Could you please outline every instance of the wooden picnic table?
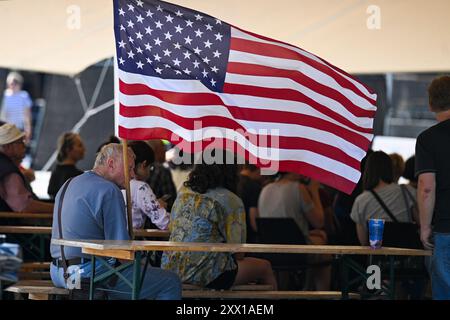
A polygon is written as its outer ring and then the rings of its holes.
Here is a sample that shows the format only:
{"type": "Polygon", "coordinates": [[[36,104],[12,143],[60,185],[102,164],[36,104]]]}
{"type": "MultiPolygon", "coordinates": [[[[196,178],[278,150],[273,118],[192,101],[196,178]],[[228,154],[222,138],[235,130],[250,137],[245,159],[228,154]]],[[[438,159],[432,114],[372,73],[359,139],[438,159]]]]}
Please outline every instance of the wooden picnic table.
{"type": "MultiPolygon", "coordinates": [[[[61,245],[81,248],[83,253],[92,256],[92,264],[97,259],[103,260],[103,257],[113,257],[133,261],[130,265],[139,266],[141,262],[141,253],[147,251],[184,251],[207,252],[278,253],[303,254],[329,254],[334,255],[338,258],[345,258],[344,262],[353,255],[386,256],[390,257],[390,266],[391,285],[394,286],[394,257],[403,256],[430,256],[432,252],[424,250],[385,247],[378,249],[374,249],[364,246],[308,245],[253,244],[209,243],[196,243],[180,242],[158,241],[123,241],[101,240],[71,240],[53,239],[52,244],[61,245]]],[[[133,299],[138,299],[140,290],[139,283],[140,276],[141,271],[139,267],[134,267],[134,275],[131,287],[133,299]]],[[[343,283],[342,290],[342,298],[348,298],[349,295],[346,275],[348,270],[341,274],[343,283]]],[[[94,285],[97,279],[94,272],[91,279],[91,297],[93,297],[94,285]]],[[[344,264],[345,269],[353,266],[344,264]]]]}

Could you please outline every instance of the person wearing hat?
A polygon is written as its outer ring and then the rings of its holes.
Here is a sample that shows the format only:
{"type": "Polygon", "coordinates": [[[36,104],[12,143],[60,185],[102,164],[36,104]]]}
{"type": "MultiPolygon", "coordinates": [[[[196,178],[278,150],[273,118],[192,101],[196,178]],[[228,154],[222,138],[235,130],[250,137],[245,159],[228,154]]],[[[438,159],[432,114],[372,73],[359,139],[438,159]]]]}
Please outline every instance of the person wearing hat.
{"type": "Polygon", "coordinates": [[[45,203],[34,198],[31,188],[19,168],[20,163],[25,155],[26,146],[24,141],[25,133],[21,131],[13,124],[8,123],[0,126],[0,211],[27,212],[43,213],[53,211],[53,204],[45,203]]]}
{"type": "Polygon", "coordinates": [[[20,130],[24,131],[26,141],[30,140],[32,132],[32,117],[31,113],[32,101],[28,93],[22,89],[23,81],[23,77],[17,72],[13,71],[8,74],[6,82],[7,88],[4,93],[2,105],[2,119],[9,123],[16,125],[20,130]]]}

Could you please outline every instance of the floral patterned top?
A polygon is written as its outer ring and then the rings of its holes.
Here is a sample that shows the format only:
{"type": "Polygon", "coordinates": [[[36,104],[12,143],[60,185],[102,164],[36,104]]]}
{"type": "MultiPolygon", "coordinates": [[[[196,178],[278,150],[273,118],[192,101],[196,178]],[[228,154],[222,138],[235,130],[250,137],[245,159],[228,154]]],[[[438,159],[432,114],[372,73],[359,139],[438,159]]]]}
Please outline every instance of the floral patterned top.
{"type": "MultiPolygon", "coordinates": [[[[170,241],[187,242],[232,243],[244,243],[246,238],[245,210],[241,199],[236,195],[228,190],[223,188],[210,189],[206,194],[197,193],[186,187],[182,187],[172,209],[169,227],[171,232],[170,241]]],[[[173,271],[178,274],[183,282],[203,286],[207,285],[226,271],[236,269],[237,265],[231,253],[207,252],[163,252],[161,268],[173,271]]]]}
{"type": "MultiPolygon", "coordinates": [[[[160,229],[165,230],[168,228],[169,220],[169,213],[159,205],[155,195],[150,187],[147,183],[133,179],[130,182],[130,187],[131,195],[133,228],[139,229],[144,227],[146,217],[150,218],[151,222],[156,225],[160,229]]],[[[125,198],[125,191],[124,196],[125,198]]]]}

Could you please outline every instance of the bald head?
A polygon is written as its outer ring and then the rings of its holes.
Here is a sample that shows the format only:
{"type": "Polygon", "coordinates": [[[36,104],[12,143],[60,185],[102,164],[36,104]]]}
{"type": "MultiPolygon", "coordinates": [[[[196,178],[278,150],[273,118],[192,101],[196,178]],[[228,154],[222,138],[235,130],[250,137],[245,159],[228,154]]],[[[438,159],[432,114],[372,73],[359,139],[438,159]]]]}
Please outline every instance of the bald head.
{"type": "MultiPolygon", "coordinates": [[[[115,143],[104,145],[98,153],[95,162],[93,170],[98,174],[109,180],[119,186],[119,187],[124,188],[125,186],[123,154],[123,146],[115,143]]],[[[128,147],[128,167],[130,178],[134,178],[134,154],[132,150],[128,147]]]]}

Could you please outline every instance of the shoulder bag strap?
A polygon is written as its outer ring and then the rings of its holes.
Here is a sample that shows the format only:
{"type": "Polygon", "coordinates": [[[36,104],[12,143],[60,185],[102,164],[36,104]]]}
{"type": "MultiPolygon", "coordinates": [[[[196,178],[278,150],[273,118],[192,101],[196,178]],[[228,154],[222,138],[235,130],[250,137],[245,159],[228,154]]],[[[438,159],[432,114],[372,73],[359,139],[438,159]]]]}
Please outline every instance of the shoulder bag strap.
{"type": "Polygon", "coordinates": [[[412,221],[414,221],[413,212],[412,214],[411,208],[408,204],[407,194],[408,192],[405,185],[400,185],[401,190],[405,205],[408,213],[411,220],[412,221]]]}
{"type": "Polygon", "coordinates": [[[389,216],[393,221],[393,222],[398,223],[398,221],[386,205],[379,196],[374,190],[369,190],[376,199],[384,210],[389,216]]]}
{"type": "MultiPolygon", "coordinates": [[[[62,209],[63,201],[67,188],[70,183],[72,179],[71,177],[65,184],[62,191],[59,199],[58,210],[58,220],[59,238],[63,240],[62,227],[62,209]]],[[[67,259],[65,258],[64,247],[63,245],[60,245],[61,257],[64,273],[64,278],[67,279],[69,275],[68,276],[67,270],[68,268],[67,259]]]]}

